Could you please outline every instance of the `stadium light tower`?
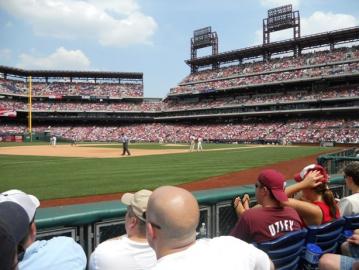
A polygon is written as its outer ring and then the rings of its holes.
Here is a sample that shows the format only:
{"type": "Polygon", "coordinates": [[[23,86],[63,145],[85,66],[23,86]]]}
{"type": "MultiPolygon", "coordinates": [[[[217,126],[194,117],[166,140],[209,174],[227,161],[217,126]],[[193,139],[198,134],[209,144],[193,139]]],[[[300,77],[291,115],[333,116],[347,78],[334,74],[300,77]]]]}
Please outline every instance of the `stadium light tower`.
{"type": "MultiPolygon", "coordinates": [[[[197,50],[203,48],[208,47],[212,47],[212,56],[217,55],[218,53],[218,37],[216,32],[212,32],[210,27],[211,26],[195,30],[192,38],[191,39],[191,60],[193,60],[198,57],[197,56],[197,50]]],[[[198,71],[198,66],[191,64],[191,73],[198,71]]],[[[219,67],[219,63],[214,63],[212,66],[213,70],[219,67]]]]}
{"type": "MultiPolygon", "coordinates": [[[[292,4],[270,9],[268,11],[268,18],[263,19],[263,45],[270,43],[270,33],[273,32],[282,30],[290,28],[293,28],[293,38],[296,39],[300,38],[300,16],[299,11],[292,11],[292,4]]],[[[296,56],[301,54],[300,48],[294,48],[294,52],[296,56]]],[[[267,54],[265,58],[270,57],[267,54]]]]}

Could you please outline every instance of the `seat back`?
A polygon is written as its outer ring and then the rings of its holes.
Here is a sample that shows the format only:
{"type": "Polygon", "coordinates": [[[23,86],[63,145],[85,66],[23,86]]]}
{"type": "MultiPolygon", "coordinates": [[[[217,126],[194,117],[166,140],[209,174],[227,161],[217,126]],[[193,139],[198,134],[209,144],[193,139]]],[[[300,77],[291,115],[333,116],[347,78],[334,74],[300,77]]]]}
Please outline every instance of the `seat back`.
{"type": "Polygon", "coordinates": [[[344,216],[345,221],[345,225],[344,229],[347,230],[352,230],[359,229],[359,214],[355,215],[349,216],[344,216]]]}
{"type": "Polygon", "coordinates": [[[328,223],[316,226],[307,226],[308,232],[306,238],[307,243],[312,243],[318,245],[322,249],[323,253],[335,253],[344,228],[345,222],[345,218],[341,218],[328,223]]]}
{"type": "Polygon", "coordinates": [[[273,262],[277,270],[293,269],[297,269],[299,265],[300,258],[305,247],[305,242],[307,231],[305,228],[300,230],[288,233],[281,237],[274,240],[261,243],[257,244],[257,247],[267,253],[273,262]]]}

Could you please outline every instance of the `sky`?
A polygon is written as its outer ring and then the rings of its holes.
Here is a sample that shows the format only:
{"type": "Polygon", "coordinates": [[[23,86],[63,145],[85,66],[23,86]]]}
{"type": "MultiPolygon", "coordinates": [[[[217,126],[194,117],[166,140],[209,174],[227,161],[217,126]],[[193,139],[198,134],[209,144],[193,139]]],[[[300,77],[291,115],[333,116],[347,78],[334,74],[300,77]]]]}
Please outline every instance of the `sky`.
{"type": "MultiPolygon", "coordinates": [[[[183,0],[7,0],[0,0],[0,64],[23,69],[112,71],[119,72],[142,72],[144,76],[144,97],[154,97],[163,98],[169,93],[169,89],[175,86],[190,73],[190,68],[184,61],[190,59],[190,41],[194,30],[209,26],[217,33],[219,41],[219,53],[262,44],[262,20],[267,17],[267,10],[292,3],[294,10],[299,10],[301,19],[301,36],[355,26],[359,26],[359,0],[183,0]]],[[[292,38],[292,30],[284,30],[271,34],[271,41],[292,38]]],[[[205,48],[198,51],[198,56],[204,56],[211,53],[211,48],[205,48]]]]}

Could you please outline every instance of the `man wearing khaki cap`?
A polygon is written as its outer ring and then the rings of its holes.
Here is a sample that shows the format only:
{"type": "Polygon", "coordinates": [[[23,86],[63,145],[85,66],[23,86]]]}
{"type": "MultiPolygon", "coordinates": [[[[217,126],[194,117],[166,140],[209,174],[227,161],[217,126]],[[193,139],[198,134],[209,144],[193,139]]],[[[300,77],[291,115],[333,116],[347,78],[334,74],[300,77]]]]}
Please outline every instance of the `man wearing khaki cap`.
{"type": "Polygon", "coordinates": [[[125,228],[127,234],[119,237],[108,240],[100,244],[91,255],[89,263],[89,270],[95,270],[134,269],[150,269],[156,264],[156,256],[154,250],[147,244],[146,233],[145,214],[147,207],[148,199],[152,192],[148,190],[141,190],[133,194],[131,193],[126,193],[122,196],[121,201],[124,204],[128,206],[125,218],[125,228]]]}

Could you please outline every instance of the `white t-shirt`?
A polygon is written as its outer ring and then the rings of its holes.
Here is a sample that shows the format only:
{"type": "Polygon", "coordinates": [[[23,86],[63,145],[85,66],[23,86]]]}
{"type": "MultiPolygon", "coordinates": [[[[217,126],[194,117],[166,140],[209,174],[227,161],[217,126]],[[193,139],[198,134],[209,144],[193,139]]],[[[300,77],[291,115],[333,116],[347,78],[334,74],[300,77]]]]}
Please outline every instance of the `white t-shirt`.
{"type": "Polygon", "coordinates": [[[339,207],[340,213],[342,216],[347,216],[359,214],[359,193],[355,193],[347,197],[342,198],[339,203],[339,207]]]}
{"type": "Polygon", "coordinates": [[[156,265],[152,270],[184,270],[197,269],[216,270],[220,269],[227,270],[270,270],[270,260],[266,253],[239,239],[229,236],[223,236],[210,239],[203,239],[197,240],[195,244],[183,251],[171,254],[163,257],[158,260],[156,265]]]}
{"type": "Polygon", "coordinates": [[[155,253],[151,247],[147,243],[137,242],[130,240],[127,236],[123,236],[115,239],[108,240],[100,244],[91,255],[89,262],[89,270],[111,270],[126,269],[130,270],[134,269],[139,270],[148,269],[154,266],[156,262],[156,257],[155,253]]]}

